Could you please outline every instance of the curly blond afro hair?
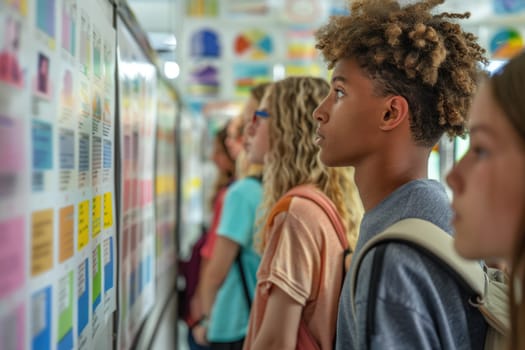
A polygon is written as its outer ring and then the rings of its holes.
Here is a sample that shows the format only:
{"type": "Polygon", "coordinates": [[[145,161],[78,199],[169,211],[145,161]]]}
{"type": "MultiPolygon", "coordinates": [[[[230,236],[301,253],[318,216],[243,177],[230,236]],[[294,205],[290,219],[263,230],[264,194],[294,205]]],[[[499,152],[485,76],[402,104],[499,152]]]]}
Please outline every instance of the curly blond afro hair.
{"type": "Polygon", "coordinates": [[[373,80],[376,93],[381,96],[394,95],[401,95],[408,101],[411,114],[411,131],[415,141],[422,146],[433,146],[445,131],[451,136],[464,135],[466,127],[466,115],[477,86],[482,67],[481,63],[486,63],[485,50],[478,45],[473,34],[464,32],[454,20],[470,17],[469,13],[462,14],[446,13],[432,14],[431,10],[445,0],[429,0],[403,6],[392,0],[362,0],[350,2],[350,15],[332,17],[329,22],[316,32],[316,48],[320,49],[331,70],[340,59],[355,59],[363,71],[373,80]]]}

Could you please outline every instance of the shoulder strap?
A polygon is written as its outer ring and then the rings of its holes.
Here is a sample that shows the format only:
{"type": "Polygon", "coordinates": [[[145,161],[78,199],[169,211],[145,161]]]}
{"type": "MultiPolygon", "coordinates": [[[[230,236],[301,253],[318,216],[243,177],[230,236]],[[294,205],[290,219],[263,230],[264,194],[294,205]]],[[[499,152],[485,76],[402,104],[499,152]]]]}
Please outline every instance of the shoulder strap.
{"type": "Polygon", "coordinates": [[[346,231],[343,223],[339,215],[335,206],[329,198],[321,191],[312,185],[301,185],[293,188],[286,193],[278,202],[270,214],[269,219],[269,223],[273,222],[273,219],[279,212],[288,210],[292,197],[297,196],[313,201],[315,203],[326,213],[335,229],[339,240],[342,246],[345,250],[349,248],[349,244],[346,235],[346,231]]]}
{"type": "Polygon", "coordinates": [[[469,288],[482,300],[487,293],[488,283],[487,277],[479,263],[475,261],[467,260],[458,255],[453,246],[453,238],[437,226],[428,221],[414,218],[402,220],[391,226],[381,233],[375,236],[365,244],[354,259],[354,266],[351,272],[351,280],[352,292],[351,296],[353,313],[355,310],[355,302],[356,282],[360,264],[370,249],[379,244],[394,241],[409,243],[416,245],[436,257],[447,266],[450,267],[451,272],[455,273],[465,284],[469,288]]]}
{"type": "Polygon", "coordinates": [[[244,270],[241,259],[242,248],[241,246],[235,260],[235,261],[240,271],[240,275],[243,289],[246,301],[249,309],[250,309],[252,304],[252,300],[244,271],[244,270]]]}

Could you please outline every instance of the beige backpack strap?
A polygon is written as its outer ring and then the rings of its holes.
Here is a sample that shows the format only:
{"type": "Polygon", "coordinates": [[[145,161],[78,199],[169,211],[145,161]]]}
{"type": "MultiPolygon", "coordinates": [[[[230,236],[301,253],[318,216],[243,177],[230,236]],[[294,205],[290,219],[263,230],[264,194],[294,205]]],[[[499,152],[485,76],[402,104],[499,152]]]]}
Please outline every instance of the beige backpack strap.
{"type": "Polygon", "coordinates": [[[475,261],[467,260],[457,254],[453,246],[453,238],[439,227],[428,221],[414,218],[401,220],[375,236],[367,242],[354,258],[354,264],[351,271],[351,297],[352,309],[355,315],[355,298],[357,279],[360,265],[363,259],[371,248],[381,243],[397,241],[412,243],[426,250],[450,266],[466,283],[478,296],[482,301],[487,292],[488,284],[488,278],[479,263],[475,261]]]}

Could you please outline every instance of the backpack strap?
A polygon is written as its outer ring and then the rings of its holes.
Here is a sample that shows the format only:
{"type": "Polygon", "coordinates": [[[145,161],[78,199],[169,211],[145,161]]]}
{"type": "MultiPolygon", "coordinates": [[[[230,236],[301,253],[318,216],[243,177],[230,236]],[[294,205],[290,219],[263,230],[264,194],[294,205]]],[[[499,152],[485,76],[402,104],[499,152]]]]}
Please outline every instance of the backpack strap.
{"type": "Polygon", "coordinates": [[[290,203],[293,197],[299,197],[307,199],[317,204],[326,214],[329,218],[336,231],[337,235],[342,247],[345,249],[345,256],[347,255],[346,250],[349,250],[349,244],[346,236],[346,232],[344,225],[336,208],[332,201],[321,191],[317,189],[314,185],[300,185],[293,188],[283,195],[273,208],[268,218],[267,225],[271,226],[276,215],[283,211],[288,211],[290,203]]]}
{"type": "Polygon", "coordinates": [[[431,255],[439,259],[453,273],[476,295],[478,302],[482,303],[487,294],[489,281],[487,276],[478,262],[464,259],[457,254],[453,246],[453,237],[431,222],[421,219],[411,218],[402,220],[389,227],[384,231],[370,239],[353,259],[354,263],[351,273],[351,291],[352,309],[355,315],[355,299],[357,278],[361,262],[369,251],[374,247],[382,243],[397,241],[412,244],[424,250],[431,255]]]}
{"type": "Polygon", "coordinates": [[[243,290],[248,308],[250,309],[252,304],[252,299],[250,294],[248,285],[245,272],[243,266],[241,258],[242,250],[242,246],[241,246],[235,260],[235,262],[240,270],[240,274],[243,290]]]}

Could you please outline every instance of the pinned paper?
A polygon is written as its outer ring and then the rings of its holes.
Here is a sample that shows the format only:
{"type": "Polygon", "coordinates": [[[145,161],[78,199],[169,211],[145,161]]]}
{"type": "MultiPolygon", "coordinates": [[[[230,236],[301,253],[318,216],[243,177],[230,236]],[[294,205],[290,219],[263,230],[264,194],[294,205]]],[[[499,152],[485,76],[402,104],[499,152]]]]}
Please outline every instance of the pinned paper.
{"type": "Polygon", "coordinates": [[[53,265],[53,208],[32,213],[32,226],[31,259],[31,275],[35,276],[51,269],[53,265]]]}
{"type": "Polygon", "coordinates": [[[90,212],[89,200],[85,200],[79,204],[78,228],[78,251],[82,250],[89,242],[89,210],[90,212]]]}
{"type": "Polygon", "coordinates": [[[112,208],[113,210],[112,193],[108,192],[104,194],[104,229],[106,229],[110,228],[113,224],[113,215],[112,208]]]}

